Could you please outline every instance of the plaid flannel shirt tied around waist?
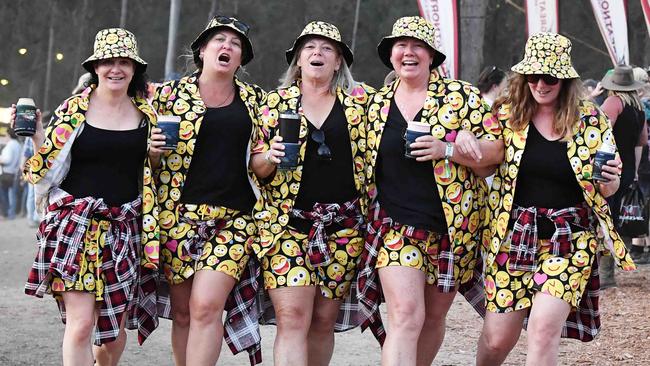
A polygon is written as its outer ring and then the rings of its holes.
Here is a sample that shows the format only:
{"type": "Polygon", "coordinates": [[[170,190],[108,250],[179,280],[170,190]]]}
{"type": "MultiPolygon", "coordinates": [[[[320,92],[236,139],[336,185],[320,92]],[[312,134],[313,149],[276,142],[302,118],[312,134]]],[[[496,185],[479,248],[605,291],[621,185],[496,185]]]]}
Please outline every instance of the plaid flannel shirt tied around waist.
{"type": "Polygon", "coordinates": [[[514,220],[509,256],[511,270],[526,271],[535,271],[537,266],[536,258],[538,241],[537,217],[545,217],[552,221],[556,229],[550,240],[552,254],[557,255],[568,252],[571,247],[572,226],[589,231],[593,226],[595,220],[591,208],[584,202],[573,207],[558,209],[515,206],[511,216],[514,220]]]}
{"type": "Polygon", "coordinates": [[[80,268],[76,256],[83,245],[86,232],[92,229],[90,226],[92,217],[99,217],[104,218],[111,223],[111,228],[107,233],[106,242],[111,244],[112,255],[115,263],[115,272],[120,282],[128,282],[136,275],[139,265],[137,256],[139,240],[131,240],[139,237],[138,225],[133,223],[138,220],[141,210],[142,198],[138,198],[133,202],[125,204],[120,207],[108,207],[102,199],[96,199],[92,197],[76,198],[68,194],[50,204],[44,221],[46,225],[41,236],[47,238],[49,232],[56,230],[59,235],[59,244],[51,260],[50,269],[56,270],[64,280],[75,281],[80,268]]]}
{"type": "Polygon", "coordinates": [[[310,262],[313,267],[327,266],[331,263],[331,254],[328,245],[326,227],[334,223],[338,223],[347,228],[359,229],[363,221],[359,206],[359,198],[348,201],[342,204],[330,203],[332,204],[314,203],[312,211],[307,211],[293,208],[291,215],[295,217],[308,220],[313,222],[308,238],[308,248],[307,252],[310,262]]]}

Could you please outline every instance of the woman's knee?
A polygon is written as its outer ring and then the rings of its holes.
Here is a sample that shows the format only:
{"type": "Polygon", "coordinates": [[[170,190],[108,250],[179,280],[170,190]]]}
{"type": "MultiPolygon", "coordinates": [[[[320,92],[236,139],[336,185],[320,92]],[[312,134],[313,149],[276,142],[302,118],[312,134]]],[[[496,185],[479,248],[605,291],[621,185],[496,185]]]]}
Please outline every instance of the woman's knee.
{"type": "Polygon", "coordinates": [[[283,304],[275,307],[275,312],[277,324],[279,329],[291,331],[304,331],[308,330],[311,322],[311,309],[307,309],[299,304],[283,304]]]}
{"type": "Polygon", "coordinates": [[[310,330],[317,333],[326,334],[333,333],[334,331],[336,321],[338,313],[333,316],[332,314],[320,312],[315,308],[311,321],[310,330]]]}
{"type": "Polygon", "coordinates": [[[527,329],[529,343],[535,345],[539,348],[547,349],[558,343],[561,335],[562,328],[555,323],[547,321],[543,319],[536,319],[536,321],[529,321],[527,329]]]}
{"type": "Polygon", "coordinates": [[[424,303],[418,301],[414,299],[404,298],[396,299],[391,303],[388,304],[388,314],[390,319],[391,329],[399,329],[403,331],[420,332],[424,323],[425,317],[425,310],[424,303]]]}
{"type": "Polygon", "coordinates": [[[485,347],[487,351],[491,354],[498,354],[500,355],[507,354],[513,349],[517,342],[519,337],[519,332],[513,333],[506,331],[487,331],[484,329],[481,335],[481,340],[485,347]]]}
{"type": "Polygon", "coordinates": [[[223,302],[208,298],[196,297],[193,296],[189,305],[189,315],[192,321],[196,321],[204,323],[212,323],[221,319],[223,314],[224,306],[223,302]]]}
{"type": "Polygon", "coordinates": [[[77,316],[72,319],[66,319],[66,334],[69,334],[75,342],[85,342],[90,340],[94,327],[95,323],[94,316],[90,315],[86,316],[77,316]]]}
{"type": "Polygon", "coordinates": [[[174,304],[172,301],[171,313],[173,320],[175,326],[185,327],[189,327],[190,321],[190,311],[189,304],[174,304]]]}

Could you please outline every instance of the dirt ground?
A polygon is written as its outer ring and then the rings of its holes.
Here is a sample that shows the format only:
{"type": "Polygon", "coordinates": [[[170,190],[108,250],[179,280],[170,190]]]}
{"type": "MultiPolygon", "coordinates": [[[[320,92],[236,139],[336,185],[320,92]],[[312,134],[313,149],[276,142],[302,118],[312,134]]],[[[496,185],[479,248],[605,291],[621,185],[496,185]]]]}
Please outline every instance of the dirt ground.
{"type": "MultiPolygon", "coordinates": [[[[0,365],[61,365],[60,348],[63,329],[54,300],[50,298],[38,299],[24,295],[23,288],[27,273],[35,254],[35,230],[28,227],[26,219],[0,222],[0,365]]],[[[565,365],[650,365],[650,266],[645,265],[634,273],[617,273],[618,288],[605,290],[601,299],[602,331],[595,341],[585,344],[575,341],[562,341],[560,349],[560,364],[565,365]]],[[[474,361],[481,320],[462,297],[457,297],[448,317],[447,336],[434,365],[471,365],[474,361]]],[[[149,365],[164,366],[173,364],[169,340],[170,322],[163,320],[160,326],[143,346],[138,346],[135,332],[129,332],[128,344],[120,365],[149,365]]],[[[362,333],[355,330],[335,336],[337,344],[331,365],[378,365],[380,361],[380,349],[370,332],[362,333]]],[[[272,347],[275,331],[274,327],[262,327],[263,347],[263,356],[266,365],[272,364],[272,347]]],[[[521,365],[525,363],[526,337],[524,332],[519,342],[506,361],[506,365],[521,365]]],[[[248,365],[248,359],[246,354],[233,356],[224,343],[219,365],[248,365]]]]}

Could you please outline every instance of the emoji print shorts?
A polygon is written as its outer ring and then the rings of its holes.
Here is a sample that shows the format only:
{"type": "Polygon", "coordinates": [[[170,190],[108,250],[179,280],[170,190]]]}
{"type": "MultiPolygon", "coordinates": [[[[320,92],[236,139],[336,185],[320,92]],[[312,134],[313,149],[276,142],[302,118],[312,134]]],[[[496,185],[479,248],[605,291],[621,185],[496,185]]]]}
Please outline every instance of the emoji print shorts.
{"type": "Polygon", "coordinates": [[[509,268],[510,261],[509,254],[512,232],[508,233],[505,243],[501,245],[499,252],[494,262],[486,270],[484,283],[485,287],[486,303],[487,310],[496,313],[503,313],[525,309],[532,306],[534,294],[540,292],[556,297],[565,301],[575,308],[579,305],[591,275],[592,266],[597,248],[597,241],[593,233],[589,231],[572,232],[571,248],[566,252],[556,256],[550,253],[552,246],[549,240],[538,240],[537,266],[534,272],[524,271],[516,271],[509,268]]]}
{"type": "Polygon", "coordinates": [[[96,218],[92,218],[88,230],[86,231],[82,250],[79,256],[79,269],[77,279],[74,281],[63,280],[61,277],[54,275],[50,286],[57,299],[62,291],[80,291],[94,294],[96,301],[104,301],[104,290],[106,286],[115,284],[110,282],[118,281],[114,274],[114,269],[109,271],[112,275],[108,276],[115,281],[107,281],[107,275],[104,263],[113,263],[111,250],[106,246],[105,237],[110,225],[108,221],[96,218]]]}
{"type": "Polygon", "coordinates": [[[180,203],[176,209],[177,225],[169,230],[167,240],[161,246],[164,273],[168,281],[173,284],[178,284],[192,277],[196,271],[205,270],[219,271],[239,280],[252,252],[251,246],[252,242],[256,238],[257,228],[251,216],[236,210],[218,206],[186,204],[180,203]]]}
{"type": "Polygon", "coordinates": [[[331,255],[331,261],[329,265],[316,268],[312,267],[309,261],[307,253],[308,245],[308,235],[287,227],[286,231],[265,256],[262,260],[262,266],[265,290],[273,289],[281,287],[306,286],[319,286],[323,296],[329,299],[342,299],[348,294],[352,282],[355,278],[358,259],[364,246],[363,235],[357,230],[349,228],[344,228],[333,233],[328,236],[328,244],[331,255]]]}
{"type": "Polygon", "coordinates": [[[438,265],[440,245],[444,239],[448,241],[448,235],[444,235],[433,232],[420,230],[421,233],[428,233],[426,237],[421,239],[410,237],[405,234],[409,227],[405,225],[396,230],[395,228],[390,228],[383,237],[384,244],[379,250],[376,266],[377,269],[390,266],[402,266],[414,268],[424,272],[426,275],[427,284],[432,285],[436,284],[439,277],[438,265]]]}

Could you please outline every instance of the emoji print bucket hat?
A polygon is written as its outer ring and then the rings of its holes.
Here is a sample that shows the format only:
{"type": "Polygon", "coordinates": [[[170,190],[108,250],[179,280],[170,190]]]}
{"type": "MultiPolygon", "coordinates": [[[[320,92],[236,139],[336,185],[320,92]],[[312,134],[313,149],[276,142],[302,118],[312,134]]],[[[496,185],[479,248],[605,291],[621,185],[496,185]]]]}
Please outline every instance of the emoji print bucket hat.
{"type": "Polygon", "coordinates": [[[399,38],[407,37],[417,39],[422,41],[430,47],[433,51],[433,61],[429,68],[432,69],[442,64],[447,57],[436,48],[436,40],[438,37],[438,30],[423,18],[418,16],[401,17],[394,23],[391,34],[383,38],[377,47],[378,54],[382,62],[388,67],[392,69],[393,67],[390,61],[391,50],[394,42],[399,38]]]}
{"type": "Polygon", "coordinates": [[[99,31],[95,37],[93,54],[81,64],[89,72],[94,73],[94,61],[121,57],[130,59],[135,62],[139,72],[145,72],[147,64],[138,54],[138,49],[137,42],[133,33],[125,29],[119,28],[107,28],[99,31]]]}
{"type": "Polygon", "coordinates": [[[342,42],[340,33],[337,27],[329,23],[321,21],[312,21],[306,25],[298,38],[294,42],[291,48],[285,51],[287,63],[291,64],[298,46],[300,45],[302,41],[309,37],[321,37],[326,38],[336,43],[340,48],[347,65],[350,66],[353,62],[353,54],[348,45],[342,42]]]}
{"type": "Polygon", "coordinates": [[[536,74],[543,74],[550,75],[559,79],[566,79],[579,78],[578,74],[572,65],[570,54],[572,47],[570,40],[563,36],[556,33],[546,32],[540,32],[530,36],[525,47],[524,59],[510,69],[515,72],[523,75],[536,74]]]}
{"type": "Polygon", "coordinates": [[[248,35],[250,30],[250,26],[233,17],[229,17],[221,15],[215,15],[208,23],[205,28],[196,38],[191,44],[191,48],[195,64],[198,68],[202,66],[202,61],[199,56],[199,50],[205,41],[207,37],[214,33],[212,31],[220,28],[226,28],[235,31],[239,36],[242,41],[242,52],[241,65],[244,66],[252,60],[254,56],[252,43],[248,35]]]}

